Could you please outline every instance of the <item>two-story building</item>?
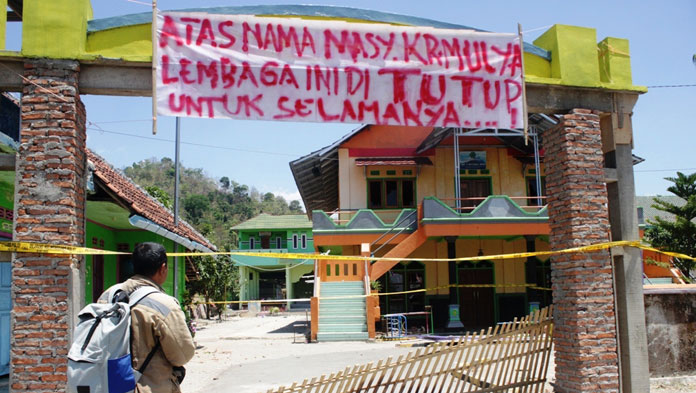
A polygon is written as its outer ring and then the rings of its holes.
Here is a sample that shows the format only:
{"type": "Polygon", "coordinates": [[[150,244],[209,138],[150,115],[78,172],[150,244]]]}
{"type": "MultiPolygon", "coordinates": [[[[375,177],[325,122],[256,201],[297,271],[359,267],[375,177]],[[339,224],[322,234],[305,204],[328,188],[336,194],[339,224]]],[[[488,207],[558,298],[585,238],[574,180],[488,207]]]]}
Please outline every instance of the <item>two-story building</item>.
{"type": "MultiPolygon", "coordinates": [[[[240,301],[255,300],[271,300],[306,299],[312,296],[311,276],[314,269],[314,260],[302,260],[282,258],[283,253],[313,253],[315,249],[311,223],[306,215],[272,215],[263,213],[231,228],[238,232],[239,251],[252,252],[277,253],[279,258],[262,258],[244,255],[232,255],[232,259],[239,268],[240,284],[240,301]]],[[[288,306],[295,307],[308,304],[308,302],[288,302],[288,306]]]]}
{"type": "MultiPolygon", "coordinates": [[[[528,286],[550,287],[550,271],[548,258],[524,258],[470,262],[422,262],[417,259],[465,257],[548,250],[548,217],[544,200],[543,152],[536,151],[533,142],[525,145],[522,133],[511,131],[481,130],[466,132],[450,128],[377,126],[369,125],[357,129],[330,146],[294,161],[291,166],[308,211],[312,211],[314,243],[319,252],[331,250],[331,254],[360,255],[362,244],[369,244],[369,254],[378,257],[410,258],[401,262],[378,261],[369,267],[369,279],[381,282],[382,292],[397,292],[429,288],[438,288],[423,292],[379,297],[382,314],[423,311],[426,305],[432,306],[436,328],[445,328],[449,324],[448,311],[449,304],[459,304],[462,325],[468,329],[479,328],[527,314],[531,302],[542,307],[550,303],[550,292],[528,286]],[[459,284],[486,284],[490,287],[450,287],[459,284]]],[[[320,281],[347,280],[342,269],[320,267],[320,281]]],[[[554,117],[534,116],[534,132],[554,124],[554,117]]],[[[356,271],[363,268],[357,263],[356,271]]]]}

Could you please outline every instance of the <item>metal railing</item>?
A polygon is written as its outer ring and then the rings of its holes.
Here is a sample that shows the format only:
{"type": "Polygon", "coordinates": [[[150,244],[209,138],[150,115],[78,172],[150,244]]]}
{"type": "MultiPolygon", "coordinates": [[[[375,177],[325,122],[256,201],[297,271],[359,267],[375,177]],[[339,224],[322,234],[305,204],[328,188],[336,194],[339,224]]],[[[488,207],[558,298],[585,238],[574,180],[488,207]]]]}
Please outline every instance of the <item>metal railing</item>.
{"type": "MultiPolygon", "coordinates": [[[[388,230],[381,235],[375,240],[370,244],[370,248],[372,251],[372,246],[376,244],[387,235],[397,228],[400,224],[413,216],[418,214],[418,210],[414,210],[414,211],[407,215],[403,217],[388,230]]],[[[388,240],[375,250],[371,252],[371,256],[373,256],[382,248],[388,244],[399,235],[407,229],[407,227],[403,227],[397,232],[388,240]]]]}

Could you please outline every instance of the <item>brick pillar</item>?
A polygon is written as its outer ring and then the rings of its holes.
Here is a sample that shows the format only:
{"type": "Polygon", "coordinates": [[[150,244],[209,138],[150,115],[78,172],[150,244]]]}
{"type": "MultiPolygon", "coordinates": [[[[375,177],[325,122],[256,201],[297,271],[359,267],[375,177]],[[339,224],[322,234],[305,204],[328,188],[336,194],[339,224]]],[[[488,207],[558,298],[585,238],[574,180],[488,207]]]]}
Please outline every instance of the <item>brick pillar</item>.
{"type": "MultiPolygon", "coordinates": [[[[25,63],[25,76],[30,82],[25,81],[21,103],[21,140],[16,167],[15,212],[14,240],[74,245],[83,245],[85,237],[84,213],[85,209],[85,171],[86,165],[85,142],[85,111],[78,94],[79,63],[74,61],[58,61],[40,59],[25,63]]],[[[81,303],[80,257],[67,255],[17,254],[13,259],[11,365],[10,381],[12,392],[29,391],[36,392],[65,391],[67,354],[74,317],[81,303]]]]}
{"type": "MultiPolygon", "coordinates": [[[[619,388],[619,378],[615,313],[612,279],[612,267],[608,250],[552,256],[552,273],[555,328],[554,335],[556,373],[556,392],[617,392],[619,388]]],[[[609,241],[608,203],[604,175],[599,113],[588,110],[576,109],[562,117],[556,127],[544,133],[546,180],[551,231],[550,244],[553,250],[609,241]]]]}

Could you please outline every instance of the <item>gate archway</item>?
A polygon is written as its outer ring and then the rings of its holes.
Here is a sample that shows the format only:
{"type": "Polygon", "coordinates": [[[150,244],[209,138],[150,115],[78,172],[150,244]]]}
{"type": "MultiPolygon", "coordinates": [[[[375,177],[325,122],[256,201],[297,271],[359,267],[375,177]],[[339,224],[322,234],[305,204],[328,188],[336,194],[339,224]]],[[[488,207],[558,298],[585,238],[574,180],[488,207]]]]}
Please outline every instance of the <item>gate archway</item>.
{"type": "MultiPolygon", "coordinates": [[[[23,22],[25,40],[21,53],[1,58],[0,85],[5,91],[22,91],[22,143],[17,160],[18,181],[15,220],[26,225],[15,229],[15,240],[43,241],[75,245],[84,245],[85,119],[79,94],[149,95],[152,88],[147,15],[92,22],[89,1],[55,0],[48,6],[26,7],[23,22]],[[38,171],[31,162],[59,159],[55,173],[38,171]],[[60,105],[60,110],[48,113],[40,106],[47,103],[60,105]],[[46,17],[57,9],[63,13],[46,17]],[[56,214],[64,221],[55,222],[56,214]]],[[[609,231],[614,241],[637,239],[631,159],[632,132],[630,114],[642,88],[631,85],[630,75],[621,74],[631,60],[615,50],[609,40],[599,44],[601,59],[596,56],[597,48],[584,48],[589,54],[588,65],[573,69],[572,41],[577,31],[558,25],[544,38],[551,51],[525,44],[524,55],[528,62],[527,103],[530,113],[559,113],[559,123],[545,135],[544,146],[549,160],[547,174],[552,249],[560,249],[609,239],[609,231]],[[599,61],[612,66],[598,68],[599,61]]],[[[617,347],[621,346],[623,387],[638,389],[647,382],[647,364],[639,359],[646,349],[639,274],[639,254],[634,250],[624,250],[611,256],[607,251],[553,258],[556,351],[564,355],[568,372],[556,375],[559,387],[585,389],[588,383],[611,389],[619,387],[617,347]],[[596,382],[588,377],[599,369],[611,371],[596,382]],[[603,353],[599,361],[587,352],[596,349],[603,353]],[[615,317],[619,317],[619,335],[616,331],[615,317]]],[[[80,258],[72,256],[45,257],[34,255],[15,255],[12,294],[15,305],[11,316],[14,330],[12,364],[13,390],[30,390],[39,385],[46,389],[60,389],[64,381],[64,358],[75,313],[80,305],[83,267],[80,258]],[[38,373],[34,369],[45,356],[50,371],[38,373]]],[[[452,28],[457,26],[401,16],[353,9],[296,6],[283,8],[251,7],[230,8],[225,12],[273,15],[306,15],[452,28]]]]}

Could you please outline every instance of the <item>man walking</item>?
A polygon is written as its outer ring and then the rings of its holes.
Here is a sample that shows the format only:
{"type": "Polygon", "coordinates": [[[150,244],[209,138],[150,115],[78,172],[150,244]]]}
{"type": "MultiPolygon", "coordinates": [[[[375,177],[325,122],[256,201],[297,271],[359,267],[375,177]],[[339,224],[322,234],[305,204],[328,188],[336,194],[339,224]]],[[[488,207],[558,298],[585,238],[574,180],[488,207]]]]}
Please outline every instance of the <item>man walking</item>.
{"type": "MultiPolygon", "coordinates": [[[[161,286],[166,281],[168,273],[167,257],[164,247],[158,243],[146,242],[137,244],[134,249],[132,261],[135,275],[122,284],[122,289],[129,295],[139,288],[145,286],[155,287],[158,291],[144,298],[131,311],[131,349],[133,368],[137,370],[150,358],[149,362],[137,384],[136,392],[149,393],[180,392],[179,385],[184,373],[183,367],[194,355],[195,347],[183,313],[178,302],[175,298],[165,294],[161,286]]],[[[99,303],[107,303],[112,300],[107,298],[108,289],[99,299],[99,303]]]]}

